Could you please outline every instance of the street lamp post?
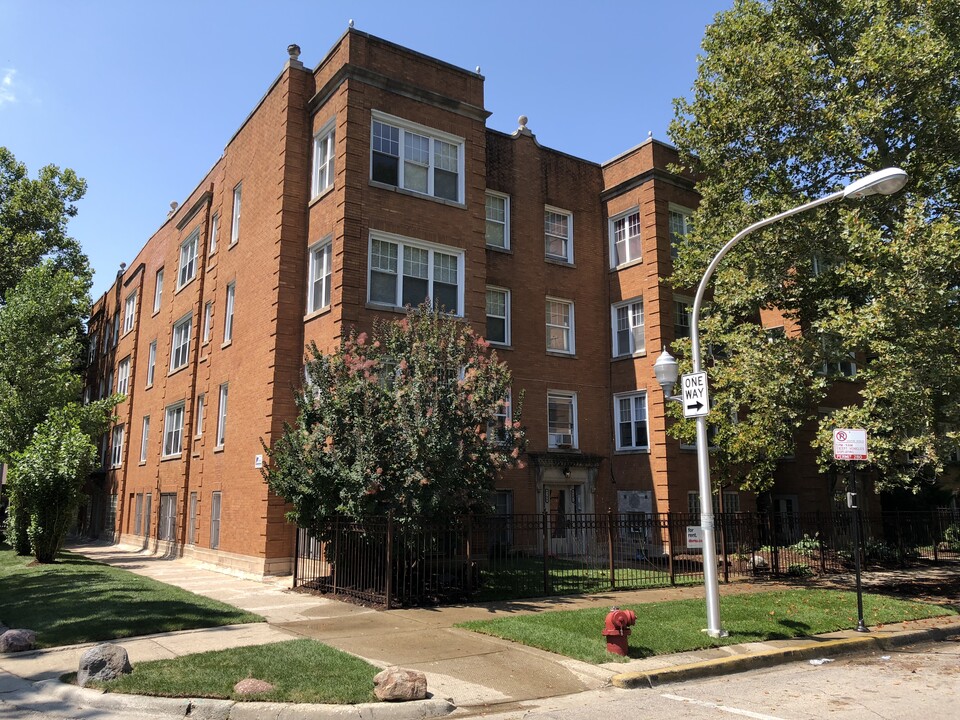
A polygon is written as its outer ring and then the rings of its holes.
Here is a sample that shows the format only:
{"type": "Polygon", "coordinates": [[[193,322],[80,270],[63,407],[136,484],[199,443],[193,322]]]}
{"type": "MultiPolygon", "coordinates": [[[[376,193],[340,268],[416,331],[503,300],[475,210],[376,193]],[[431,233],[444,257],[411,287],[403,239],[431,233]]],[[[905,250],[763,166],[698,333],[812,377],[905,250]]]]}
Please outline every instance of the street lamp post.
{"type": "MultiPolygon", "coordinates": [[[[694,374],[701,372],[701,356],[699,330],[699,317],[707,285],[721,259],[741,240],[752,232],[791,216],[840,199],[857,199],[875,194],[889,195],[900,190],[909,178],[900,168],[888,168],[871,174],[852,183],[842,190],[759,221],[739,232],[720,249],[709,264],[697,288],[691,316],[691,354],[694,374]]],[[[698,416],[696,420],[696,443],[703,546],[702,550],[708,626],[705,630],[710,637],[722,637],[727,635],[720,622],[715,530],[710,473],[706,416],[698,416]]],[[[672,399],[672,390],[677,378],[677,363],[665,348],[655,365],[655,373],[667,399],[672,399]]]]}

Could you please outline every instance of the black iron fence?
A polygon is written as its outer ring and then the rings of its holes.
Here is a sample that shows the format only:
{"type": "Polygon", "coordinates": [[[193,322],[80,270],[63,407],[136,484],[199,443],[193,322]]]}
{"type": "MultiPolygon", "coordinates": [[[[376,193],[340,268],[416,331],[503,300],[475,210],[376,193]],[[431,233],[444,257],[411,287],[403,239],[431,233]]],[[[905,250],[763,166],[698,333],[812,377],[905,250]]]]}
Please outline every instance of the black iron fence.
{"type": "MultiPolygon", "coordinates": [[[[687,528],[700,525],[698,514],[608,513],[600,514],[557,515],[550,514],[462,517],[412,530],[386,517],[360,523],[337,517],[321,524],[314,535],[302,528],[298,531],[293,586],[343,595],[384,607],[435,605],[698,583],[703,581],[702,556],[687,528]]],[[[720,578],[724,581],[746,577],[795,578],[852,570],[855,514],[847,510],[833,513],[733,513],[716,515],[716,538],[720,578]]],[[[864,567],[904,567],[918,563],[960,559],[960,514],[945,511],[888,513],[862,516],[864,567]]]]}

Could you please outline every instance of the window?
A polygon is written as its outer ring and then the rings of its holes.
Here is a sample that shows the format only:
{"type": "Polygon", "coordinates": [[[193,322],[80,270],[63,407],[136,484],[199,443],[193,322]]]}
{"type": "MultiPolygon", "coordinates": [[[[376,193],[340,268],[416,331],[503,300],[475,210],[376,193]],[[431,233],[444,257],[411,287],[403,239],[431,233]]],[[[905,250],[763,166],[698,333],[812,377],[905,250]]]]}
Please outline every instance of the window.
{"type": "Polygon", "coordinates": [[[113,428],[111,442],[111,467],[116,468],[120,467],[122,463],[122,459],[124,432],[124,425],[119,425],[113,428]]]}
{"type": "Polygon", "coordinates": [[[507,431],[512,423],[512,394],[508,389],[507,396],[497,408],[494,414],[494,421],[488,425],[487,434],[488,440],[500,444],[505,444],[508,437],[507,431]]]}
{"type": "Polygon", "coordinates": [[[317,311],[330,305],[331,262],[332,246],[328,238],[310,249],[307,309],[308,313],[317,311]]]}
{"type": "Polygon", "coordinates": [[[678,296],[674,296],[674,324],[675,338],[690,337],[691,333],[692,301],[687,298],[682,298],[678,296]]]}
{"type": "Polygon", "coordinates": [[[210,548],[214,549],[218,548],[220,539],[221,497],[221,492],[213,492],[211,500],[210,538],[210,548]]]}
{"type": "Polygon", "coordinates": [[[765,336],[768,343],[773,343],[786,337],[785,328],[782,326],[769,327],[764,329],[765,336]]]}
{"type": "Polygon", "coordinates": [[[198,492],[191,492],[189,496],[189,507],[188,534],[187,541],[190,545],[196,544],[196,529],[197,521],[198,499],[198,492]]]}
{"type": "Polygon", "coordinates": [[[679,247],[686,237],[692,230],[691,214],[689,210],[677,208],[672,206],[668,214],[670,248],[672,257],[677,257],[679,247]]]}
{"type": "Polygon", "coordinates": [[[195,424],[195,437],[201,437],[203,430],[205,407],[205,394],[201,393],[197,397],[195,412],[196,417],[195,424]]]}
{"type": "Polygon", "coordinates": [[[641,260],[640,210],[632,210],[610,219],[610,233],[612,245],[611,266],[616,267],[637,260],[641,260]]]}
{"type": "Polygon", "coordinates": [[[145,493],[144,499],[143,530],[144,536],[149,537],[151,533],[152,517],[152,493],[145,493]]]}
{"type": "Polygon", "coordinates": [[[312,195],[315,197],[334,184],[335,140],[335,129],[331,121],[315,137],[313,148],[313,166],[312,195]]]}
{"type": "Polygon", "coordinates": [[[487,190],[485,199],[486,209],[485,241],[487,246],[503,249],[509,249],[510,245],[509,218],[510,210],[510,199],[508,195],[487,190]]]}
{"type": "Polygon", "coordinates": [[[233,322],[234,318],[235,292],[235,288],[236,282],[231,282],[226,287],[226,302],[224,318],[224,344],[228,343],[232,341],[233,322]]]}
{"type": "Polygon", "coordinates": [[[463,152],[463,139],[421,126],[374,111],[371,134],[372,142],[371,177],[374,181],[447,200],[462,202],[463,152]]]}
{"type": "Polygon", "coordinates": [[[107,380],[107,395],[112,394],[114,389],[114,374],[112,370],[108,373],[107,380]]]}
{"type": "Polygon", "coordinates": [[[140,462],[145,464],[148,454],[148,448],[150,421],[150,416],[144,416],[142,422],[141,450],[140,455],[140,462]]]}
{"type": "MultiPolygon", "coordinates": [[[[723,513],[736,512],[740,512],[741,507],[739,493],[731,491],[723,491],[723,513]]],[[[699,492],[693,491],[688,491],[688,513],[695,515],[700,515],[701,511],[700,497],[699,492]]],[[[715,513],[720,513],[720,503],[718,494],[712,494],[712,505],[715,513]]]]}
{"type": "Polygon", "coordinates": [[[160,310],[162,294],[164,270],[161,268],[156,272],[154,301],[153,312],[156,313],[160,310]]]}
{"type": "Polygon", "coordinates": [[[574,308],[572,302],[563,300],[548,298],[546,302],[546,348],[548,352],[555,352],[571,354],[574,352],[574,308]]]}
{"type": "Polygon", "coordinates": [[[616,432],[616,450],[645,450],[649,449],[647,417],[647,400],[645,391],[614,396],[616,432]]]}
{"type": "Polygon", "coordinates": [[[177,286],[178,290],[192,280],[196,275],[199,238],[199,228],[192,232],[190,236],[180,245],[179,268],[177,286]]]}
{"type": "Polygon", "coordinates": [[[216,447],[223,447],[225,440],[225,427],[227,415],[228,393],[228,384],[221,384],[219,394],[219,402],[217,424],[216,447]]]}
{"type": "Polygon", "coordinates": [[[612,306],[613,337],[613,357],[628,356],[645,351],[645,337],[643,303],[641,298],[612,306]]]}
{"type": "Polygon", "coordinates": [[[569,263],[573,263],[573,218],[571,213],[559,209],[546,207],[544,214],[545,252],[546,258],[569,263]]]}
{"type": "Polygon", "coordinates": [[[135,495],[135,510],[134,535],[141,535],[143,524],[143,493],[139,493],[135,495]]]}
{"type": "Polygon", "coordinates": [[[548,448],[574,448],[578,447],[577,426],[576,393],[549,391],[547,396],[548,412],[548,448]]]}
{"type": "Polygon", "coordinates": [[[182,451],[182,436],[184,413],[184,403],[180,402],[166,408],[165,413],[164,436],[163,453],[163,457],[172,457],[180,455],[182,451]]]}
{"type": "Polygon", "coordinates": [[[188,315],[173,325],[170,371],[172,371],[185,366],[189,359],[192,316],[188,315]]]}
{"type": "Polygon", "coordinates": [[[504,345],[510,345],[510,291],[502,288],[486,287],[486,304],[487,338],[488,342],[504,345]]]}
{"type": "Polygon", "coordinates": [[[239,240],[241,209],[242,184],[238,184],[234,189],[233,194],[233,211],[231,231],[231,236],[230,245],[234,244],[239,240]]]}
{"type": "Polygon", "coordinates": [[[133,329],[135,320],[136,312],[137,294],[135,290],[132,294],[128,296],[125,302],[125,306],[123,326],[123,333],[125,334],[129,332],[133,329]]]}
{"type": "Polygon", "coordinates": [[[844,350],[842,339],[834,335],[826,334],[821,337],[824,359],[821,372],[829,376],[840,376],[852,378],[856,377],[857,367],[855,360],[855,352],[844,350]]]}
{"type": "Polygon", "coordinates": [[[88,360],[91,364],[95,359],[97,355],[98,335],[91,335],[89,341],[88,360]]]}
{"type": "Polygon", "coordinates": [[[205,343],[209,342],[212,328],[212,301],[207,301],[204,306],[204,311],[202,335],[202,342],[205,343]]]}
{"type": "Polygon", "coordinates": [[[119,313],[113,317],[113,334],[112,347],[116,347],[118,343],[119,339],[120,329],[120,318],[119,313]]]}
{"type": "Polygon", "coordinates": [[[157,345],[157,340],[155,340],[150,343],[148,351],[148,362],[146,387],[148,388],[152,386],[154,381],[157,345]]]}
{"type": "Polygon", "coordinates": [[[455,315],[462,315],[462,251],[431,244],[404,239],[388,240],[372,234],[370,240],[370,275],[368,284],[370,302],[397,307],[418,305],[428,298],[436,305],[455,315]]]}
{"type": "Polygon", "coordinates": [[[176,519],[176,493],[160,493],[160,522],[158,536],[158,540],[175,541],[176,519]]]}
{"type": "Polygon", "coordinates": [[[117,385],[116,392],[125,396],[128,392],[130,369],[130,357],[128,356],[119,362],[117,372],[117,385]]]}
{"type": "Polygon", "coordinates": [[[216,251],[219,231],[219,213],[215,213],[212,217],[211,222],[208,246],[208,254],[211,255],[216,251]]]}

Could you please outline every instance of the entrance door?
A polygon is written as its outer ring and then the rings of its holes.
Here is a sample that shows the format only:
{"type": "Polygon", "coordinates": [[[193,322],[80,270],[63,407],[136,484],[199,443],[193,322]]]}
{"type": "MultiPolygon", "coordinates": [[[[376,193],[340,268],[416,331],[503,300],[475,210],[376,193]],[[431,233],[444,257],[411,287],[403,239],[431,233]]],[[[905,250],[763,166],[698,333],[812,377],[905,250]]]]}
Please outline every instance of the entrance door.
{"type": "Polygon", "coordinates": [[[565,484],[563,485],[549,485],[544,487],[544,504],[548,515],[550,552],[557,556],[582,554],[583,498],[583,484],[565,484]]]}

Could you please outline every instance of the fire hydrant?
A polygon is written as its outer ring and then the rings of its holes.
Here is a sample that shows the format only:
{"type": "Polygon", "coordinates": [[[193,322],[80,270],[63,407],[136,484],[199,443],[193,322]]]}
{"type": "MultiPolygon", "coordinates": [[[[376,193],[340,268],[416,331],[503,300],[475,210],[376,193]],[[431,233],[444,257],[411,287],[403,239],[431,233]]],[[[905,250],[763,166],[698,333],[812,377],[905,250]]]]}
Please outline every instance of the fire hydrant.
{"type": "Polygon", "coordinates": [[[605,627],[601,634],[607,637],[607,651],[622,656],[628,656],[628,637],[632,632],[630,627],[636,623],[636,613],[631,610],[622,610],[614,606],[607,615],[605,621],[605,627]]]}

